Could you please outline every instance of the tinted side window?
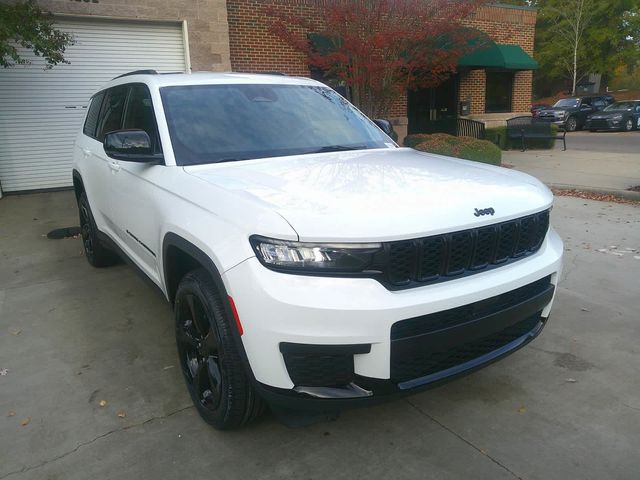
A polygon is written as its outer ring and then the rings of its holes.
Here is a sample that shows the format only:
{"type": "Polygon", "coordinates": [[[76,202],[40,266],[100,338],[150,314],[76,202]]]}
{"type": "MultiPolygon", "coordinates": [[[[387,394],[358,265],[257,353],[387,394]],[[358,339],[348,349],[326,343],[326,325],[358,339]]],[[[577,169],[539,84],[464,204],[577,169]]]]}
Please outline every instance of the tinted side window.
{"type": "Polygon", "coordinates": [[[83,129],[84,134],[90,137],[95,138],[96,134],[96,129],[98,122],[101,104],[104,97],[104,92],[100,92],[94,96],[91,100],[90,104],[85,121],[83,129]]]}
{"type": "Polygon", "coordinates": [[[146,85],[133,85],[130,91],[124,118],[123,128],[128,129],[140,129],[145,131],[149,136],[155,152],[157,153],[161,152],[152,102],[150,93],[146,85]]]}
{"type": "Polygon", "coordinates": [[[119,86],[107,90],[100,114],[100,118],[97,131],[97,140],[103,141],[105,134],[113,131],[121,129],[124,107],[129,87],[127,86],[119,86]]]}

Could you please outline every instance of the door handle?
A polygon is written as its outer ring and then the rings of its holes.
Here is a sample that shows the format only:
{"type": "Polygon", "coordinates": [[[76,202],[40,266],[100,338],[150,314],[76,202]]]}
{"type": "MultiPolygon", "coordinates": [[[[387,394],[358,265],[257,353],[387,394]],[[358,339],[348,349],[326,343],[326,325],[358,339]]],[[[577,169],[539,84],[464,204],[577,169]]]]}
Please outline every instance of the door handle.
{"type": "Polygon", "coordinates": [[[110,167],[112,171],[117,172],[120,170],[120,166],[118,162],[114,161],[110,162],[109,163],[109,167],[110,167]]]}

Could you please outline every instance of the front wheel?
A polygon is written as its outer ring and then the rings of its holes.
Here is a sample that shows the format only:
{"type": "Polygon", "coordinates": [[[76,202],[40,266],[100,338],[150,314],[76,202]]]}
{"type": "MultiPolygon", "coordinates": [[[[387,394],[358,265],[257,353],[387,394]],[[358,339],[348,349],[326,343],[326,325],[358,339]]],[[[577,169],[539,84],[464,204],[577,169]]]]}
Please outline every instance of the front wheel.
{"type": "Polygon", "coordinates": [[[176,337],[179,360],[190,396],[201,417],[208,423],[219,429],[231,429],[239,427],[259,416],[263,409],[263,403],[256,393],[243,366],[241,357],[233,337],[236,324],[228,319],[218,289],[206,270],[198,269],[187,274],[180,282],[176,296],[174,309],[175,313],[176,337]]]}
{"type": "Polygon", "coordinates": [[[575,117],[570,117],[566,120],[565,125],[566,131],[573,132],[577,129],[577,121],[575,117]]]}

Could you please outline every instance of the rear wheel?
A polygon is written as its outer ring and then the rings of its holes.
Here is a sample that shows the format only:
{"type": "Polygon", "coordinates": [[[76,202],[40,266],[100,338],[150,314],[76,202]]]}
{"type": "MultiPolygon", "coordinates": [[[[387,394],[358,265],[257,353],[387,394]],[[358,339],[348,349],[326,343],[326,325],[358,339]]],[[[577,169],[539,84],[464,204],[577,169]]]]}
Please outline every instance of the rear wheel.
{"type": "Polygon", "coordinates": [[[231,429],[239,427],[259,416],[263,409],[263,403],[252,387],[250,379],[245,371],[233,336],[235,324],[228,319],[220,295],[214,282],[205,270],[199,269],[186,274],[180,283],[176,294],[175,305],[176,338],[180,364],[190,396],[201,417],[208,423],[219,429],[231,429]]]}
{"type": "Polygon", "coordinates": [[[570,117],[566,120],[565,125],[565,127],[567,131],[572,132],[576,130],[577,128],[577,121],[575,117],[570,117]]]}
{"type": "Polygon", "coordinates": [[[632,119],[628,119],[625,124],[624,129],[625,131],[629,131],[633,130],[633,123],[632,119]]]}
{"type": "Polygon", "coordinates": [[[90,264],[95,267],[106,267],[118,263],[119,259],[116,254],[103,245],[98,237],[98,230],[87,199],[86,193],[82,192],[78,201],[81,234],[85,256],[90,264]]]}

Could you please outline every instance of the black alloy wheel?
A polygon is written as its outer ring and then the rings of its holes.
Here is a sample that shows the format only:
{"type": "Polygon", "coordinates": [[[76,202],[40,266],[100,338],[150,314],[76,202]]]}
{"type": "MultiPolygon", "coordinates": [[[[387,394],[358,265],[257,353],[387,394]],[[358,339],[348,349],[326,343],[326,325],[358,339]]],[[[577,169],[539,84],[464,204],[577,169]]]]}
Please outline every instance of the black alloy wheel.
{"type": "Polygon", "coordinates": [[[263,412],[263,402],[254,390],[249,375],[245,369],[236,338],[237,334],[235,321],[228,318],[221,296],[215,283],[205,269],[197,269],[184,276],[180,283],[176,294],[174,307],[176,338],[180,366],[191,398],[200,416],[208,423],[219,429],[231,429],[240,427],[258,417],[263,412]]]}
{"type": "Polygon", "coordinates": [[[576,130],[577,128],[577,121],[575,117],[572,116],[567,119],[565,123],[565,127],[568,132],[572,132],[576,130]]]}
{"type": "Polygon", "coordinates": [[[633,123],[632,119],[628,119],[625,124],[624,129],[625,131],[629,131],[633,130],[633,123]]]}
{"type": "Polygon", "coordinates": [[[201,408],[214,412],[220,407],[223,384],[220,363],[219,338],[200,299],[193,293],[187,293],[182,298],[177,311],[176,336],[181,364],[189,389],[193,391],[193,395],[197,400],[201,408]]]}
{"type": "Polygon", "coordinates": [[[117,255],[102,244],[98,237],[98,231],[88,201],[86,193],[82,192],[78,200],[78,204],[80,221],[80,233],[82,240],[85,257],[86,257],[89,264],[95,267],[106,267],[118,263],[119,259],[117,255]]]}

